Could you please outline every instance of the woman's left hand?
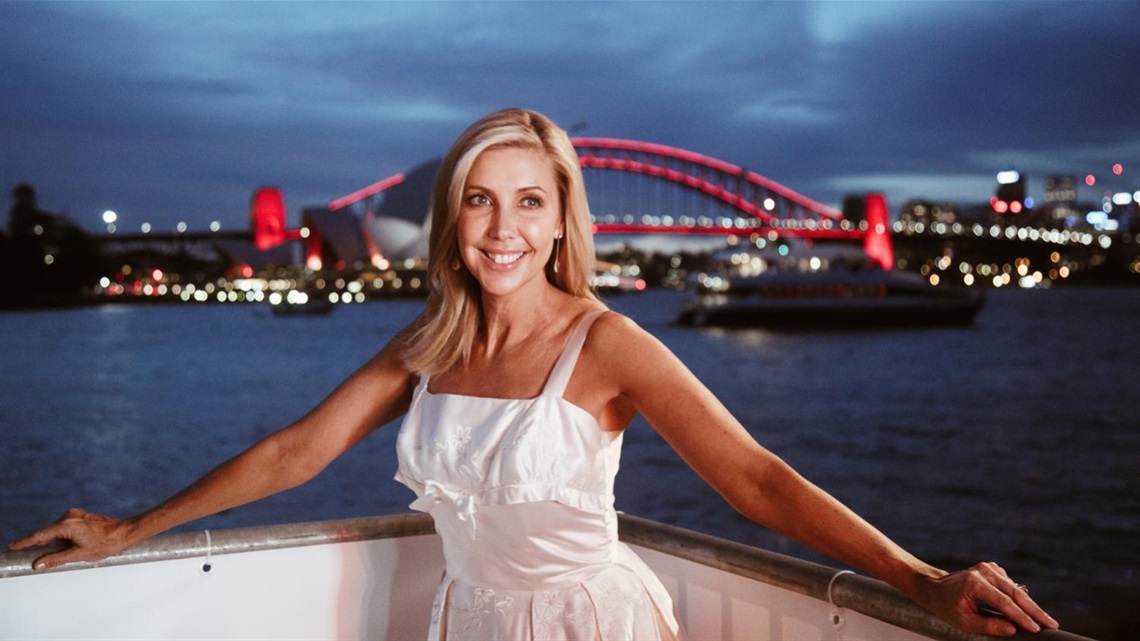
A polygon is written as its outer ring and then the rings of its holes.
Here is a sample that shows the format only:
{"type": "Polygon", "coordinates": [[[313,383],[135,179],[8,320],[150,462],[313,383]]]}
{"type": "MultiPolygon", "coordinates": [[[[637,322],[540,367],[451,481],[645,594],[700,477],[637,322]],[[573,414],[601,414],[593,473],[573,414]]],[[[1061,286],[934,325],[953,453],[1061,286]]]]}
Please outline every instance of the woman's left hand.
{"type": "Polygon", "coordinates": [[[1032,632],[1039,632],[1043,627],[1056,629],[1060,625],[1034,602],[1025,586],[1014,582],[997,563],[985,562],[964,570],[926,581],[914,598],[918,603],[957,627],[969,632],[1006,636],[1015,635],[1018,626],[1032,632]]]}

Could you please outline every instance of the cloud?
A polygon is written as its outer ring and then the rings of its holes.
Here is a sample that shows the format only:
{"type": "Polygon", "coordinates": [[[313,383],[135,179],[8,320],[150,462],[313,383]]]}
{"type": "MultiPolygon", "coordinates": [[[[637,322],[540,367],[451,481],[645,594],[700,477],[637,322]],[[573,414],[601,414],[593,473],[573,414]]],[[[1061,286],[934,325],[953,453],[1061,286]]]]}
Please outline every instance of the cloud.
{"type": "Polygon", "coordinates": [[[565,124],[585,123],[584,134],[650,140],[698,151],[757,171],[821,201],[837,204],[847,190],[929,185],[930,192],[977,199],[977,186],[1011,163],[1037,168],[1103,165],[1110,156],[1140,167],[1134,144],[1140,133],[1134,113],[1140,86],[1129,78],[1140,65],[1140,6],[1133,2],[1059,2],[495,3],[0,3],[0,137],[21,152],[0,157],[0,181],[34,180],[46,204],[53,196],[82,210],[100,211],[110,200],[162,215],[217,217],[222,208],[240,225],[250,190],[265,181],[283,186],[291,203],[321,202],[441,154],[457,133],[482,113],[510,104],[535,108],[565,124]]]}

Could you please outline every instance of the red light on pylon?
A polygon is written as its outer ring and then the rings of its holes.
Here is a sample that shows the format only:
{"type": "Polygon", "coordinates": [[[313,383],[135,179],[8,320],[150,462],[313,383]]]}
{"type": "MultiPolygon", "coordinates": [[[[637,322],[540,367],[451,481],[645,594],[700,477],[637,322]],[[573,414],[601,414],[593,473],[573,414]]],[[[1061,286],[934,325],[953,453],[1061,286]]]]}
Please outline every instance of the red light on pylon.
{"type": "Polygon", "coordinates": [[[285,208],[283,196],[280,189],[271,187],[263,187],[256,190],[252,198],[250,215],[255,247],[263,251],[282,244],[285,240],[285,208]]]}
{"type": "Polygon", "coordinates": [[[1123,167],[1121,163],[1115,163],[1112,168],[1113,173],[1116,175],[1122,175],[1123,171],[1123,167]]]}
{"type": "Polygon", "coordinates": [[[870,193],[866,198],[865,218],[871,231],[866,234],[864,241],[864,250],[868,256],[880,264],[884,270],[891,270],[894,265],[893,245],[888,230],[889,214],[885,198],[881,193],[870,193]]]}
{"type": "Polygon", "coordinates": [[[1096,181],[1094,174],[1088,174],[1085,178],[1085,184],[1090,187],[1095,185],[1096,181]]]}

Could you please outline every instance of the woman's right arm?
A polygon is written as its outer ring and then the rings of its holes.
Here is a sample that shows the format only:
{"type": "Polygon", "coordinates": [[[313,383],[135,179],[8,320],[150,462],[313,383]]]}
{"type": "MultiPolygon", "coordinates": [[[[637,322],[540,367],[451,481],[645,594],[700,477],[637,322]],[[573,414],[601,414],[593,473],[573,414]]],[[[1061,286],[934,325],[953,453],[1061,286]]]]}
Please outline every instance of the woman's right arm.
{"type": "Polygon", "coordinates": [[[69,541],[70,547],[38,557],[32,566],[37,570],[49,569],[68,562],[99,560],[129,547],[149,537],[189,521],[245,504],[300,485],[313,478],[331,462],[374,430],[406,413],[417,377],[403,366],[401,352],[407,329],[343,382],[315,408],[299,420],[264,438],[240,454],[222,464],[180,492],[153,508],[131,518],[120,520],[73,508],[56,522],[8,546],[13,551],[50,543],[57,539],[69,541]]]}

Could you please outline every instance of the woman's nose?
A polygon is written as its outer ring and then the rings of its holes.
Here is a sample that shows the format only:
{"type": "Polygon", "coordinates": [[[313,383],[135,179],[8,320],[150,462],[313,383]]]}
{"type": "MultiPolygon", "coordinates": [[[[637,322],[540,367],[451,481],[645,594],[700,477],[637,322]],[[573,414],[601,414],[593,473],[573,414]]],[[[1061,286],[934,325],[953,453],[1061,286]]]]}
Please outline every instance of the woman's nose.
{"type": "Polygon", "coordinates": [[[516,237],[517,229],[517,218],[514,213],[509,208],[503,207],[496,207],[492,215],[488,232],[491,237],[497,239],[504,239],[516,237]]]}

